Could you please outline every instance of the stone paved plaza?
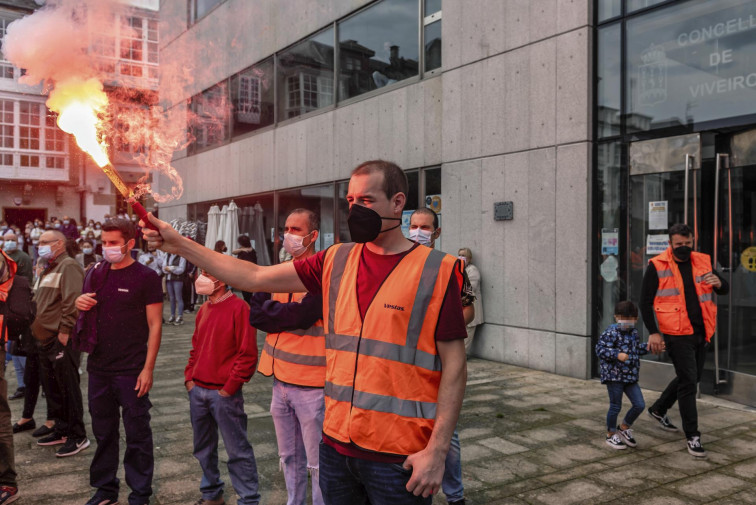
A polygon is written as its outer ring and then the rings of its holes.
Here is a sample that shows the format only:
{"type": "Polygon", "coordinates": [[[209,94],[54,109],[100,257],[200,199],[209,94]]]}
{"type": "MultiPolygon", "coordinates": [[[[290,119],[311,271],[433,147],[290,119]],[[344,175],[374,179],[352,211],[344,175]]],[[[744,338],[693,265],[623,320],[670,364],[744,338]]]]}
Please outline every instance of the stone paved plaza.
{"type": "MultiPolygon", "coordinates": [[[[606,389],[596,380],[584,381],[472,358],[468,363],[468,385],[459,425],[462,447],[464,480],[468,504],[542,504],[547,505],[600,503],[677,505],[707,503],[726,505],[756,504],[756,410],[706,397],[699,402],[700,423],[708,458],[698,461],[687,454],[682,434],[663,432],[644,414],[635,425],[638,448],[616,451],[604,444],[604,420],[607,407],[606,389]]],[[[153,504],[193,504],[199,496],[200,467],[192,456],[192,436],[186,394],[183,385],[183,371],[190,346],[194,317],[188,313],[183,327],[165,326],[151,397],[156,463],[153,504]]],[[[88,470],[95,444],[77,456],[56,460],[53,448],[37,446],[29,431],[15,436],[17,465],[22,495],[17,504],[84,504],[90,496],[88,470]]],[[[281,505],[286,503],[285,485],[279,467],[273,426],[268,410],[271,394],[271,380],[258,374],[243,388],[249,420],[249,438],[255,448],[263,504],[281,505]]],[[[226,485],[226,503],[236,503],[225,466],[225,452],[221,451],[221,465],[226,485]]],[[[35,418],[38,423],[44,421],[44,400],[40,398],[35,418]]],[[[7,371],[10,392],[15,390],[15,378],[12,365],[7,371]]],[[[14,421],[19,417],[22,404],[20,400],[12,402],[14,421]]],[[[127,492],[121,470],[121,503],[126,503],[127,492]]],[[[646,401],[650,404],[658,393],[644,390],[646,401]]],[[[86,408],[86,372],[81,376],[86,408]]],[[[434,504],[446,504],[441,493],[434,498],[434,504]]],[[[671,420],[679,425],[679,414],[672,411],[671,420]]]]}

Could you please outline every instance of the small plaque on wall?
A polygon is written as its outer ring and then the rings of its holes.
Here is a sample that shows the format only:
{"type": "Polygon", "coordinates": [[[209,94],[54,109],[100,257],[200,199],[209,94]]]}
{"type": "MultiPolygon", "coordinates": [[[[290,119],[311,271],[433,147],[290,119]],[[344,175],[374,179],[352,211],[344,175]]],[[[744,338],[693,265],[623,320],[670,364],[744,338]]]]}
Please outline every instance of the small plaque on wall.
{"type": "Polygon", "coordinates": [[[509,201],[505,202],[494,202],[494,217],[495,221],[509,220],[513,220],[513,202],[509,201]]]}

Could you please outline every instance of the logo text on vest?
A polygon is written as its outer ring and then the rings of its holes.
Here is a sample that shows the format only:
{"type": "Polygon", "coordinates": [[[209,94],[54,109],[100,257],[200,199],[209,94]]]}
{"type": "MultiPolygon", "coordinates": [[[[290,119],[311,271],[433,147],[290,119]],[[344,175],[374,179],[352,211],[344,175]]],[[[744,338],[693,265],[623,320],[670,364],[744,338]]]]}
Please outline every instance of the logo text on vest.
{"type": "Polygon", "coordinates": [[[405,308],[402,306],[395,305],[391,304],[384,304],[384,308],[388,309],[392,309],[400,311],[405,311],[405,308]]]}

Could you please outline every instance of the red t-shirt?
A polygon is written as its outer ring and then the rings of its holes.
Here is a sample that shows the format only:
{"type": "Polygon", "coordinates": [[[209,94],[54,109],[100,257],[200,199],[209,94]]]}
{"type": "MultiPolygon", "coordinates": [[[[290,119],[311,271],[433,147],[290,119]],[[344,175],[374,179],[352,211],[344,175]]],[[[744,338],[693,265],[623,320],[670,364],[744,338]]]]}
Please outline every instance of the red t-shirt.
{"type": "MultiPolygon", "coordinates": [[[[412,248],[399,254],[383,255],[371,252],[368,247],[363,247],[357,274],[357,298],[361,316],[363,320],[368,307],[381,285],[401,259],[419,244],[415,244],[412,248]]],[[[467,334],[462,309],[461,296],[462,272],[457,261],[443,301],[435,334],[436,341],[448,341],[467,338],[467,334]]],[[[325,251],[321,251],[315,255],[302,260],[294,261],[295,270],[309,293],[322,295],[322,275],[325,251]]],[[[354,445],[337,442],[324,435],[323,441],[342,455],[386,463],[402,463],[405,457],[362,450],[354,445]]]]}

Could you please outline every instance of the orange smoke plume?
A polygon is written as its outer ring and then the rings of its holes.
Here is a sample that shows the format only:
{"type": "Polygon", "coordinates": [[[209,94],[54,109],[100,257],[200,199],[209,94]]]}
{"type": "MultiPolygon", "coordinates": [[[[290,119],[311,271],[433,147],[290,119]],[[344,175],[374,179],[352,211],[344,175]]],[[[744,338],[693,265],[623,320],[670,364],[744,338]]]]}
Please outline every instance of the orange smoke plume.
{"type": "MultiPolygon", "coordinates": [[[[170,163],[174,152],[187,146],[186,120],[178,121],[151,100],[138,106],[133,106],[125,113],[113,108],[113,94],[123,93],[123,88],[105,91],[103,80],[113,81],[112,76],[100,72],[97,57],[90,53],[89,42],[92,38],[89,27],[102,27],[112,23],[112,11],[126,8],[112,0],[60,0],[8,25],[2,47],[5,58],[18,67],[26,69],[26,75],[20,79],[21,83],[32,85],[42,82],[49,95],[47,106],[58,114],[58,126],[64,131],[74,136],[79,147],[91,156],[101,169],[109,164],[108,153],[109,145],[126,143],[143,147],[133,159],[146,171],[137,187],[127,191],[138,198],[149,193],[159,203],[179,198],[184,191],[180,175],[170,163]],[[154,191],[148,181],[151,173],[156,176],[160,173],[170,181],[171,189],[167,192],[154,191]],[[121,128],[115,127],[116,115],[121,128]]],[[[122,194],[125,187],[122,182],[118,189],[122,194]]],[[[129,30],[129,26],[120,26],[120,31],[129,30]]]]}

